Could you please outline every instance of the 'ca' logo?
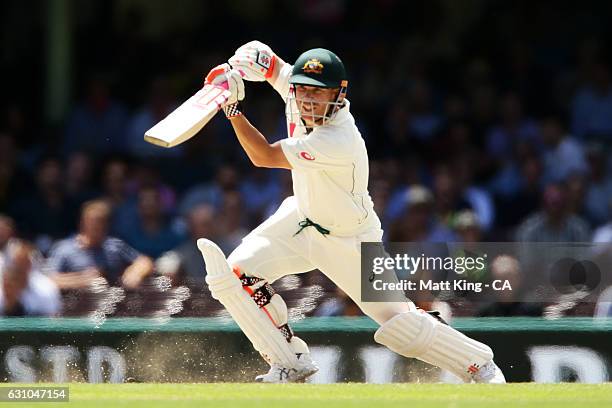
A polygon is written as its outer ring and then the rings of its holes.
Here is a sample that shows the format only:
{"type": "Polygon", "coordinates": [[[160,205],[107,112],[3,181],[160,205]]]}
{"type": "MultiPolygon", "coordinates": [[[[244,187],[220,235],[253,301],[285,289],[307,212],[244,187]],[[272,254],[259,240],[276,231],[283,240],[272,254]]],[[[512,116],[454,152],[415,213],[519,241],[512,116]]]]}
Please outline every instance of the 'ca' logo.
{"type": "Polygon", "coordinates": [[[312,161],[316,159],[308,153],[309,152],[303,151],[299,153],[301,154],[300,155],[303,159],[312,161]]]}

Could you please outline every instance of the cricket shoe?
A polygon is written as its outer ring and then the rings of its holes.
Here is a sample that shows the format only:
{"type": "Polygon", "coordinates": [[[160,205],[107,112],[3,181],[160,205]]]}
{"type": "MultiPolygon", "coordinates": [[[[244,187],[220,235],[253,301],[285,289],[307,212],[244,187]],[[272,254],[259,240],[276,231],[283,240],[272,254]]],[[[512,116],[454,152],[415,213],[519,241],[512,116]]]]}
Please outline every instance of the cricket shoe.
{"type": "Polygon", "coordinates": [[[283,367],[277,364],[272,364],[268,373],[256,377],[254,381],[265,383],[283,383],[304,382],[307,378],[316,373],[319,369],[312,359],[309,353],[296,353],[298,364],[292,368],[283,367]]]}
{"type": "Polygon", "coordinates": [[[504,384],[506,381],[503,373],[499,367],[491,360],[483,365],[477,372],[473,374],[473,382],[477,383],[504,384]]]}

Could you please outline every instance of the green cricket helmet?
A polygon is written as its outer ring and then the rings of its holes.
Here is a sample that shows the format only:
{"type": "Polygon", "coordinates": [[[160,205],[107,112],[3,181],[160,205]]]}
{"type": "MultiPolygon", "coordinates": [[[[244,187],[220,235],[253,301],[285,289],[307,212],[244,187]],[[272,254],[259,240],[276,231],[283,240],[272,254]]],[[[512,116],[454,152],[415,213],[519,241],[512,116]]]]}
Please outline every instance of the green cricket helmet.
{"type": "Polygon", "coordinates": [[[328,88],[338,88],[347,85],[342,83],[347,81],[347,77],[344,65],[338,56],[334,53],[326,49],[320,48],[315,48],[302,53],[297,59],[293,67],[292,75],[289,81],[291,84],[313,86],[328,88]]]}
{"type": "MultiPolygon", "coordinates": [[[[290,122],[295,123],[295,115],[302,116],[297,108],[295,112],[292,105],[301,106],[314,103],[309,100],[304,100],[296,98],[295,85],[311,86],[325,88],[339,88],[338,92],[334,100],[326,102],[327,106],[323,115],[318,115],[310,112],[308,119],[311,124],[309,128],[328,123],[344,105],[344,99],[347,92],[348,82],[346,72],[344,65],[338,56],[334,53],[326,49],[320,48],[315,48],[302,53],[297,59],[292,69],[292,74],[289,80],[292,87],[287,103],[287,116],[290,122]]],[[[300,122],[304,123],[304,117],[300,122]]]]}

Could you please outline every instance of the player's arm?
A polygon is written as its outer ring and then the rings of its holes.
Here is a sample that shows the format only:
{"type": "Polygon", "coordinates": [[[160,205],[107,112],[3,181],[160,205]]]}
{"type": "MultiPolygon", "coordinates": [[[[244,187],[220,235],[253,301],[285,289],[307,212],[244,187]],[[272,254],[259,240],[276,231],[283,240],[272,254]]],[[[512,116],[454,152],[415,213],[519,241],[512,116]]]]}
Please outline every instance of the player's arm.
{"type": "Polygon", "coordinates": [[[240,143],[249,158],[254,165],[258,167],[279,168],[291,169],[291,166],[287,160],[279,143],[269,144],[267,140],[242,114],[239,102],[244,99],[245,93],[243,79],[244,73],[235,68],[231,69],[226,63],[212,69],[206,77],[206,82],[227,89],[230,93],[230,97],[223,105],[223,109],[227,118],[229,119],[240,143]]]}
{"type": "Polygon", "coordinates": [[[292,168],[283,151],[279,142],[269,144],[265,137],[252,125],[244,115],[238,115],[229,118],[233,128],[240,143],[249,158],[254,165],[258,167],[291,169],[292,168]]]}
{"type": "Polygon", "coordinates": [[[313,133],[303,140],[295,138],[288,138],[270,145],[267,140],[242,114],[239,102],[244,99],[245,93],[242,72],[236,69],[222,71],[215,68],[207,77],[207,81],[215,85],[222,86],[230,91],[231,95],[223,107],[226,116],[230,121],[240,143],[252,163],[257,167],[314,170],[345,170],[348,166],[352,165],[353,139],[349,137],[343,137],[327,135],[324,130],[318,130],[316,138],[313,133]]]}

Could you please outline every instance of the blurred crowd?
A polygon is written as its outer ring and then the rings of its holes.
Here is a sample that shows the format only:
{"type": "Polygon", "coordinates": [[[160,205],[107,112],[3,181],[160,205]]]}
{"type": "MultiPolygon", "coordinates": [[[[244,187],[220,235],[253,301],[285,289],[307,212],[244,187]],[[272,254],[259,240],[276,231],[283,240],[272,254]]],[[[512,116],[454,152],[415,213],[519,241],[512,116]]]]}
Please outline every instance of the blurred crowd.
{"type": "MultiPolygon", "coordinates": [[[[11,315],[156,315],[209,315],[219,312],[202,287],[206,269],[194,241],[200,237],[210,238],[229,254],[249,231],[274,212],[284,197],[292,194],[290,172],[251,167],[224,118],[217,118],[193,140],[169,150],[144,143],[143,133],[193,93],[210,67],[227,59],[235,48],[251,38],[225,38],[212,45],[197,27],[148,35],[143,15],[130,8],[115,25],[80,25],[75,57],[82,63],[74,84],[78,90],[73,107],[58,127],[44,126],[17,97],[2,104],[0,136],[0,292],[0,314],[11,315]],[[90,40],[95,42],[97,53],[89,54],[90,40]],[[112,63],[101,57],[113,54],[112,63]]],[[[449,43],[443,36],[453,30],[438,21],[445,7],[424,7],[413,32],[399,36],[395,44],[388,39],[403,28],[392,13],[402,6],[393,1],[372,2],[379,6],[356,12],[341,0],[323,14],[315,2],[297,2],[301,10],[292,32],[315,25],[321,34],[301,41],[258,26],[259,19],[272,19],[284,9],[236,17],[289,62],[304,49],[318,44],[335,50],[343,59],[350,75],[348,97],[370,155],[370,192],[383,225],[386,241],[459,242],[500,241],[556,242],[612,242],[612,68],[606,35],[584,36],[559,50],[542,27],[528,24],[545,12],[534,5],[533,15],[518,23],[525,10],[519,5],[504,12],[522,30],[540,41],[531,43],[524,37],[503,44],[502,29],[483,23],[495,21],[495,9],[484,7],[478,20],[449,43]],[[359,20],[372,27],[366,37],[346,22],[359,20]],[[345,28],[332,40],[322,40],[341,27],[345,28]]],[[[247,84],[245,113],[271,142],[286,136],[282,100],[263,84],[247,84]]],[[[300,277],[302,288],[320,286],[326,289],[304,313],[315,315],[352,315],[360,312],[318,272],[300,277]]],[[[472,313],[486,315],[539,315],[541,307],[489,305],[472,313]]],[[[612,315],[612,308],[605,302],[582,313],[612,315]]],[[[499,264],[495,273],[517,275],[511,261],[499,264]]],[[[551,26],[560,27],[567,15],[547,15],[551,26]]]]}

